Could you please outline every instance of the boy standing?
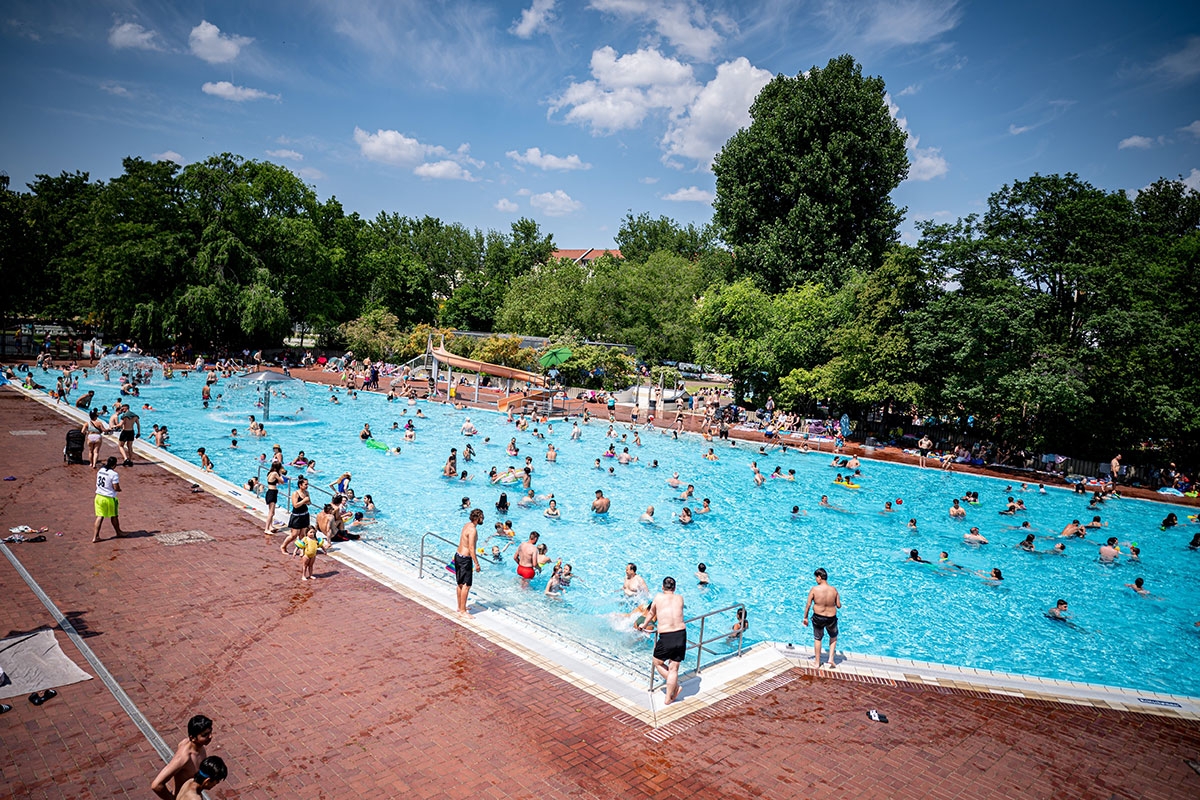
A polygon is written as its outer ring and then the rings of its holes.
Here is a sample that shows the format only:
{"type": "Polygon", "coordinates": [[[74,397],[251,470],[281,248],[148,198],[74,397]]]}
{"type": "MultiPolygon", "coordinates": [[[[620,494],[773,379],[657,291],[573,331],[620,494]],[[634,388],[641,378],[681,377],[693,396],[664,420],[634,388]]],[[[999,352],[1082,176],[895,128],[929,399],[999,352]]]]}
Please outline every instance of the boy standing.
{"type": "Polygon", "coordinates": [[[163,800],[175,800],[184,784],[197,775],[202,763],[206,760],[206,748],[213,738],[213,722],[204,715],[196,715],[188,722],[188,737],[180,742],[173,757],[151,782],[150,789],[163,800]],[[174,779],[174,789],[168,788],[168,782],[174,779]]]}

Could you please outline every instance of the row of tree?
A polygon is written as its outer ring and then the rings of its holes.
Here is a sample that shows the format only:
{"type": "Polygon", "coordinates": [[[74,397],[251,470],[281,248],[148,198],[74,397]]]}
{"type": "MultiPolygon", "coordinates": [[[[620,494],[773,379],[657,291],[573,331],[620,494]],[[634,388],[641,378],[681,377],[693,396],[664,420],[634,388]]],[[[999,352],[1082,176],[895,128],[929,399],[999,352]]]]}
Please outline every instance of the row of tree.
{"type": "MultiPolygon", "coordinates": [[[[777,76],[751,107],[751,124],[731,138],[714,161],[717,190],[712,223],[702,227],[628,213],[614,238],[624,258],[603,257],[586,265],[550,258],[554,240],[525,218],[504,233],[383,213],[368,221],[315,194],[285,168],[225,154],[186,167],[127,158],[124,174],[104,184],[79,173],[37,177],[26,192],[0,190],[0,256],[9,311],[80,319],[154,348],[176,341],[275,344],[296,324],[317,332],[331,345],[353,341],[363,352],[398,357],[425,340],[409,333],[420,325],[627,343],[646,361],[694,361],[733,375],[736,392],[803,410],[827,402],[858,417],[878,410],[941,420],[1031,448],[1100,458],[1147,443],[1195,456],[1200,442],[1200,299],[1200,196],[1180,181],[1160,181],[1132,196],[1097,189],[1075,175],[1033,176],[998,189],[984,214],[945,224],[922,223],[915,247],[897,243],[902,214],[889,197],[907,173],[906,135],[888,112],[882,79],[864,76],[852,58],[844,56],[794,77],[777,76]]],[[[520,367],[530,360],[513,342],[459,338],[451,348],[520,367]]],[[[573,376],[617,383],[621,365],[581,350],[573,376]]]]}

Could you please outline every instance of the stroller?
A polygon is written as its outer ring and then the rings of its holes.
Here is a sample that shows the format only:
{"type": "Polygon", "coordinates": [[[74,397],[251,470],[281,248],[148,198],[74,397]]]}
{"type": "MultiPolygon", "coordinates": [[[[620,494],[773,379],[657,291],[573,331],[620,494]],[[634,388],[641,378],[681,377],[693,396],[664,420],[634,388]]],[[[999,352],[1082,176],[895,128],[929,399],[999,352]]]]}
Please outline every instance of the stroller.
{"type": "Polygon", "coordinates": [[[85,437],[84,433],[77,429],[71,429],[66,434],[64,453],[64,462],[68,464],[83,464],[84,460],[83,456],[85,437]]]}

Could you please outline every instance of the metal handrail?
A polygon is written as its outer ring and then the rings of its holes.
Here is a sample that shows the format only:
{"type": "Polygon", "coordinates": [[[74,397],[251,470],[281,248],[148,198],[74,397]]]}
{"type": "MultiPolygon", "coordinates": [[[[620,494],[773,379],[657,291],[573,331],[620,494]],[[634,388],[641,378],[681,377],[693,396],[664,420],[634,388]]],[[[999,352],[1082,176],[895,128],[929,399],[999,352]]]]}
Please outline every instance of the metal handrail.
{"type": "MultiPolygon", "coordinates": [[[[686,650],[696,649],[696,664],[694,668],[683,674],[699,674],[702,663],[702,655],[706,650],[705,645],[721,640],[728,640],[732,634],[726,633],[721,633],[711,639],[704,639],[705,621],[710,616],[735,610],[735,620],[737,616],[736,612],[740,610],[744,612],[746,607],[742,602],[731,605],[684,620],[684,631],[689,624],[699,621],[700,625],[699,638],[696,642],[687,644],[686,650]]],[[[649,691],[654,692],[660,684],[655,683],[660,679],[651,661],[649,691]]],[[[738,644],[736,655],[741,657],[743,646],[745,629],[744,627],[736,633],[738,644]]],[[[655,646],[658,640],[659,631],[655,630],[655,646]]]]}
{"type": "MultiPolygon", "coordinates": [[[[442,563],[436,556],[430,555],[427,556],[425,552],[425,545],[426,541],[430,536],[452,546],[457,550],[458,542],[453,541],[433,532],[427,532],[421,536],[418,559],[418,579],[423,577],[424,562],[427,558],[435,560],[442,563]]],[[[479,571],[482,572],[482,561],[474,559],[479,565],[479,571]]]]}

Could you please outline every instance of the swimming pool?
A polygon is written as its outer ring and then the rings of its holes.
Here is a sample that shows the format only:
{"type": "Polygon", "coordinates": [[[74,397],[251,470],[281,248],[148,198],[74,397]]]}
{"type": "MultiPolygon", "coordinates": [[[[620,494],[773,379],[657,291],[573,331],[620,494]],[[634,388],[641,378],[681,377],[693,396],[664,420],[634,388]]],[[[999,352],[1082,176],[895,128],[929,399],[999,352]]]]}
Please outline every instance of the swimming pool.
{"type": "MultiPolygon", "coordinates": [[[[253,392],[214,387],[212,408],[200,408],[201,377],[151,383],[135,405],[148,401],[158,410],[141,413],[145,438],[153,422],[170,425],[172,452],[196,464],[203,445],[220,474],[239,485],[256,472],[256,457],[278,442],[289,462],[301,448],[318,463],[313,485],[326,485],[348,470],[359,495],[370,492],[380,508],[379,524],[364,530],[381,548],[413,557],[426,530],[454,540],[465,518],[459,502],[466,495],[487,514],[480,541],[490,551],[493,521],[512,519],[519,541],[538,529],[552,559],[565,558],[578,576],[562,601],[543,596],[549,570],[525,588],[514,576],[510,547],[500,565],[485,564],[476,588],[494,602],[641,669],[650,644],[628,629],[627,604],[620,591],[626,561],[634,561],[653,590],[665,574],[676,577],[690,616],[741,601],[750,609],[750,641],[781,641],[811,647],[811,633],[799,625],[813,569],[824,566],[844,598],[839,646],[850,651],[1196,696],[1200,694],[1200,632],[1195,627],[1200,590],[1195,574],[1200,554],[1185,547],[1197,527],[1187,522],[1164,533],[1158,523],[1177,506],[1126,499],[1111,501],[1095,512],[1066,490],[1010,492],[1029,506],[1029,513],[1003,517],[1006,481],[864,460],[861,490],[833,486],[828,454],[757,454],[756,446],[718,447],[715,463],[701,457],[710,445],[691,435],[679,440],[642,430],[643,447],[632,444],[633,432],[619,427],[638,463],[625,467],[602,457],[599,471],[592,466],[608,445],[607,424],[594,419],[578,442],[570,440],[570,423],[556,422],[544,441],[517,431],[499,414],[422,402],[414,408],[367,392],[333,405],[328,388],[310,384],[303,397],[275,398],[265,440],[245,436],[247,415],[260,416],[253,392]],[[535,492],[555,495],[563,515],[557,521],[516,505],[520,486],[491,486],[484,476],[490,467],[519,466],[532,455],[535,492]],[[1014,528],[1028,519],[1037,536],[1055,536],[1071,518],[1086,521],[1098,512],[1109,525],[1098,535],[1068,540],[1066,556],[1031,554],[1014,547],[1025,535],[1014,528]],[[696,487],[696,499],[711,498],[713,511],[686,527],[671,519],[684,505],[666,481],[674,471],[696,487]],[[1099,564],[1094,542],[1111,535],[1141,547],[1141,563],[1099,564]],[[944,570],[904,562],[911,547],[932,560],[944,549],[964,570],[944,570]],[[459,468],[478,476],[465,483],[440,477],[450,447],[460,449],[459,468]],[[946,508],[968,490],[981,493],[964,522],[949,519],[946,508]],[[357,435],[365,421],[383,442],[403,449],[398,457],[364,446],[357,435]],[[770,480],[756,488],[749,465],[754,460],[766,475],[777,466],[796,472],[796,481],[770,480]],[[406,444],[391,425],[413,415],[417,407],[429,418],[416,420],[417,440],[406,444]],[[1070,602],[1073,626],[1050,621],[1043,614],[1061,596],[1070,602]],[[613,500],[606,518],[589,511],[597,487],[613,500]],[[991,544],[968,547],[961,538],[970,525],[978,525],[991,544]],[[970,571],[1001,568],[1005,581],[993,586],[970,571]],[[701,589],[694,576],[698,562],[706,562],[713,584],[701,589]],[[498,515],[493,505],[502,490],[513,504],[508,517],[498,515]],[[1152,596],[1142,598],[1124,585],[1143,576],[1152,596]],[[656,507],[657,525],[637,523],[648,504],[656,507]],[[469,415],[480,433],[468,439],[459,430],[469,415]],[[521,455],[510,459],[503,448],[515,434],[521,455]],[[554,465],[543,459],[548,441],[561,452],[554,465]],[[881,513],[884,501],[903,499],[899,512],[881,513]],[[460,456],[468,440],[479,452],[471,463],[460,456]],[[238,451],[228,448],[233,427],[240,431],[238,451]],[[843,510],[819,508],[822,493],[843,510]],[[807,513],[792,518],[794,504],[807,513]]],[[[98,402],[111,405],[119,388],[94,376],[80,383],[80,392],[96,388],[98,402]]],[[[452,547],[435,542],[448,560],[452,547]]],[[[1039,551],[1054,543],[1038,540],[1039,551]]]]}

